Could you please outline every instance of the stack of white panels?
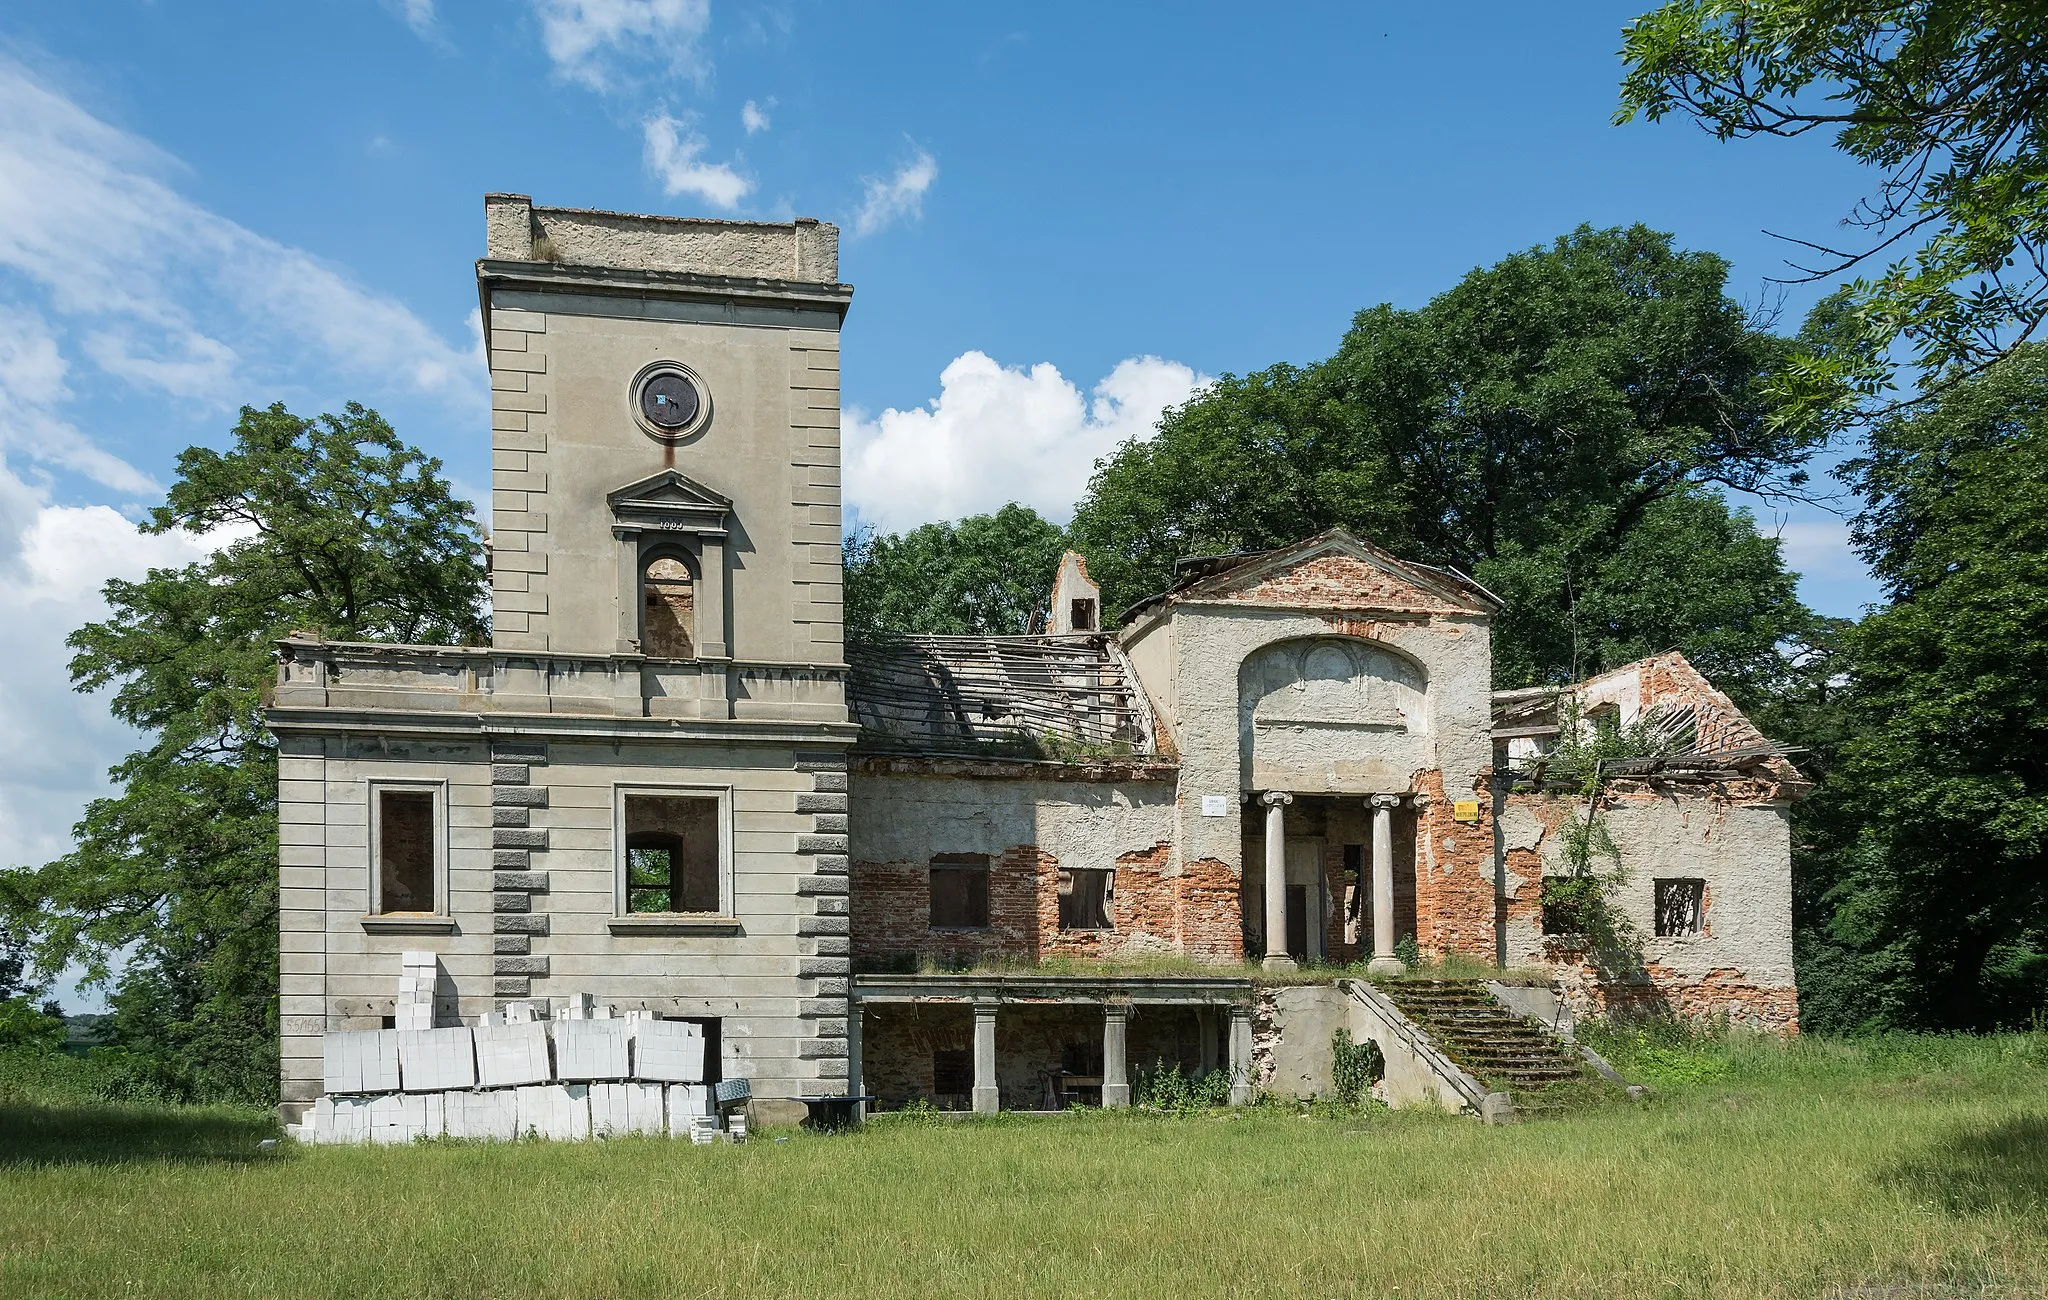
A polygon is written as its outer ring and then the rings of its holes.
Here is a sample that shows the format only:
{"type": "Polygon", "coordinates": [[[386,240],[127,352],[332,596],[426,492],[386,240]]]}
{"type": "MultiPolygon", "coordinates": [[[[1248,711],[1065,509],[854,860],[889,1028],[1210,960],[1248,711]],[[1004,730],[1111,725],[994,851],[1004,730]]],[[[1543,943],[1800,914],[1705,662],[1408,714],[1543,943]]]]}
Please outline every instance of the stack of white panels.
{"type": "Polygon", "coordinates": [[[591,1129],[596,1137],[609,1137],[636,1134],[660,1135],[664,1132],[663,1089],[660,1084],[629,1083],[595,1083],[590,1086],[591,1129]]]}
{"type": "Polygon", "coordinates": [[[406,951],[402,957],[402,969],[395,1009],[395,1027],[401,1030],[433,1029],[435,995],[438,976],[438,961],[434,953],[426,951],[406,951]]]}
{"type": "Polygon", "coordinates": [[[477,1074],[472,1029],[452,1026],[444,1029],[398,1030],[398,1049],[404,1090],[410,1093],[440,1092],[455,1089],[467,1089],[476,1086],[477,1074]]]}
{"type": "Polygon", "coordinates": [[[517,1089],[518,1124],[521,1135],[531,1135],[546,1139],[562,1141],[584,1140],[590,1136],[589,1086],[582,1084],[545,1084],[517,1089]]]}
{"type": "Polygon", "coordinates": [[[555,1053],[555,1078],[565,1081],[614,1081],[629,1078],[629,1024],[621,1020],[564,1020],[552,1024],[555,1053]]]}
{"type": "Polygon", "coordinates": [[[516,1091],[508,1089],[499,1091],[451,1092],[442,1094],[445,1108],[445,1131],[448,1136],[473,1140],[511,1141],[519,1135],[516,1091]]]}
{"type": "Polygon", "coordinates": [[[323,1049],[324,1091],[329,1094],[360,1094],[398,1091],[400,1076],[400,1064],[396,1034],[390,1031],[371,1030],[367,1031],[331,1031],[325,1034],[323,1049]]]}
{"type": "Polygon", "coordinates": [[[471,1031],[475,1047],[478,1082],[484,1087],[509,1087],[550,1082],[553,1077],[550,1065],[547,1026],[538,1022],[497,1026],[480,1026],[471,1031]]]}
{"type": "Polygon", "coordinates": [[[688,1021],[636,1020],[628,1022],[633,1038],[633,1077],[646,1081],[668,1083],[700,1083],[704,1080],[705,1042],[702,1027],[688,1021]]]}
{"type": "Polygon", "coordinates": [[[691,1136],[694,1126],[707,1125],[716,1130],[716,1119],[708,1085],[700,1084],[674,1084],[667,1087],[669,1134],[673,1137],[691,1136]]]}

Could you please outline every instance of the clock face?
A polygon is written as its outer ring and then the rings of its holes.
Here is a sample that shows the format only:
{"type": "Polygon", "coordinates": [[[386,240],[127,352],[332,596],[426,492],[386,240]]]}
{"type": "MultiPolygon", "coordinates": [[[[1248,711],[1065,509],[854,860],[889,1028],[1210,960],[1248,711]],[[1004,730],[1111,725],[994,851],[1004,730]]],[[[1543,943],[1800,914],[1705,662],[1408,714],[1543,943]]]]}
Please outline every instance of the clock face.
{"type": "Polygon", "coordinates": [[[642,414],[650,423],[663,430],[680,430],[688,426],[700,409],[700,396],[694,384],[685,376],[674,373],[659,373],[648,379],[641,389],[640,400],[642,414]]]}

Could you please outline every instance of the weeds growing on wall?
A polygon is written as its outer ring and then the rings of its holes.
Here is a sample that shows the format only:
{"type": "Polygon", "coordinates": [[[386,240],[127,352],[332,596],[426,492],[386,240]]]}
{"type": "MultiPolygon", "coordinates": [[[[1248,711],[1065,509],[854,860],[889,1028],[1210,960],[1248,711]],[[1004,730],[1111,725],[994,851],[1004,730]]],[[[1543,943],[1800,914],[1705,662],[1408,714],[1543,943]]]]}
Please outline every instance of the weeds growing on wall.
{"type": "Polygon", "coordinates": [[[1361,1106],[1371,1099],[1370,1088],[1385,1075],[1385,1059],[1377,1043],[1370,1039],[1359,1042],[1354,1040],[1349,1028],[1339,1027],[1332,1036],[1333,1065],[1332,1072],[1334,1089],[1338,1100],[1345,1105],[1361,1106]]]}
{"type": "Polygon", "coordinates": [[[1157,1059],[1151,1069],[1139,1071],[1135,1091],[1137,1104],[1172,1114],[1186,1115],[1228,1105],[1232,1081],[1231,1071],[1219,1069],[1200,1074],[1184,1072],[1178,1062],[1170,1063],[1157,1059]]]}
{"type": "Polygon", "coordinates": [[[1576,699],[1567,697],[1558,706],[1558,741],[1548,765],[1552,772],[1568,776],[1574,785],[1560,836],[1562,873],[1544,879],[1543,903],[1545,933],[1582,938],[1588,961],[1606,977],[1638,972],[1642,966],[1640,935],[1631,921],[1611,903],[1611,893],[1627,881],[1627,868],[1607,826],[1604,803],[1606,765],[1616,760],[1658,756],[1669,748],[1645,719],[1624,727],[1611,715],[1587,717],[1576,699]]]}

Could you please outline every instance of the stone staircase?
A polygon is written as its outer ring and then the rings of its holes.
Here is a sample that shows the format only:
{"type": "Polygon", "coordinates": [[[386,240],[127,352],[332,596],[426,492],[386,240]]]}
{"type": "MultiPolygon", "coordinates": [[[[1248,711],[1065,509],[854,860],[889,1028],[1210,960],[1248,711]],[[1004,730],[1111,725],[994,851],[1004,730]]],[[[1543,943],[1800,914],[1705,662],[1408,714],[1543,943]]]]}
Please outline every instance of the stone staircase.
{"type": "Polygon", "coordinates": [[[1500,1006],[1480,980],[1390,980],[1374,984],[1406,1017],[1426,1032],[1446,1056],[1489,1088],[1511,1094],[1519,1112],[1537,1112],[1559,1109],[1568,1095],[1598,1084],[1575,1051],[1529,1020],[1500,1006]]]}

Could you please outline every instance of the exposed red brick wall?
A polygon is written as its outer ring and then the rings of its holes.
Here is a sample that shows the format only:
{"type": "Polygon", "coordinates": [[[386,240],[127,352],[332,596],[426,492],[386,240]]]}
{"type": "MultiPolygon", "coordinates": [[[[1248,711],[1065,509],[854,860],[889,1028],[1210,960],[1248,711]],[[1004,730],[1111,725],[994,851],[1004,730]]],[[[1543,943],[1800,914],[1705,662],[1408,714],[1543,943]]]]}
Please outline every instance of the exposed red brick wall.
{"type": "Polygon", "coordinates": [[[1268,606],[1431,612],[1460,612],[1460,606],[1398,578],[1382,568],[1348,556],[1325,556],[1302,564],[1251,587],[1222,594],[1224,599],[1268,606]]]}
{"type": "Polygon", "coordinates": [[[1014,846],[990,862],[989,925],[985,930],[931,929],[928,863],[855,861],[851,868],[851,947],[854,958],[874,963],[920,956],[951,964],[999,957],[1028,963],[1047,956],[1104,957],[1143,952],[1179,952],[1214,963],[1242,961],[1241,915],[1236,872],[1218,861],[1201,859],[1170,875],[1171,845],[1162,842],[1118,856],[1114,886],[1114,929],[1063,931],[1059,927],[1057,859],[1032,845],[1014,846]]]}
{"type": "Polygon", "coordinates": [[[1730,968],[1716,969],[1697,979],[1688,979],[1667,966],[1653,962],[1646,966],[1648,982],[1603,981],[1583,965],[1572,966],[1563,976],[1567,994],[1579,1013],[1638,1015],[1673,1015],[1685,1020],[1719,1020],[1789,1036],[1799,1032],[1796,988],[1761,987],[1750,982],[1745,972],[1730,968]]]}
{"type": "Polygon", "coordinates": [[[1238,870],[1219,860],[1206,858],[1183,863],[1177,885],[1179,904],[1179,947],[1184,954],[1207,962],[1233,964],[1244,961],[1242,901],[1238,870]]]}

